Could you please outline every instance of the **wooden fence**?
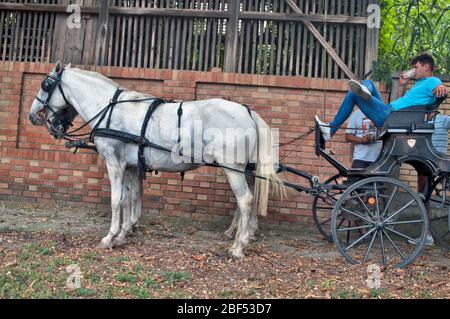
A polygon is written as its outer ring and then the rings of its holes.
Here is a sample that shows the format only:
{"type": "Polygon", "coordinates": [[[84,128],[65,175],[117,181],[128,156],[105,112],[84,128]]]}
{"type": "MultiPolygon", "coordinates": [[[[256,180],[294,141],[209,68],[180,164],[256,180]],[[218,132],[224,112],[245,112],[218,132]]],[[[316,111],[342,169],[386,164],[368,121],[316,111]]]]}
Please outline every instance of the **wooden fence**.
{"type": "Polygon", "coordinates": [[[77,22],[70,0],[0,0],[0,59],[12,61],[50,62],[60,60],[66,63],[108,65],[115,66],[209,71],[213,68],[220,68],[228,72],[333,78],[361,77],[370,70],[372,61],[376,59],[378,36],[378,29],[367,27],[367,6],[380,0],[100,0],[87,0],[77,1],[81,14],[81,21],[77,22]]]}

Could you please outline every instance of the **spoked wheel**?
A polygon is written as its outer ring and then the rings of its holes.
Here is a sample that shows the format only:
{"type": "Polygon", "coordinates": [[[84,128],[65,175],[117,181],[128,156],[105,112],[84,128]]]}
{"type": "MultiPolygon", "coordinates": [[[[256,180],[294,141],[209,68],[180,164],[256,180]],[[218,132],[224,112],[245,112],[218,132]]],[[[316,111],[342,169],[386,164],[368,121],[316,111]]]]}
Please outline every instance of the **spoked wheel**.
{"type": "MultiPolygon", "coordinates": [[[[330,242],[333,242],[331,231],[331,222],[333,209],[336,203],[340,197],[344,190],[342,189],[331,189],[326,195],[321,197],[315,195],[312,206],[313,219],[316,226],[319,231],[324,237],[324,238],[330,242]]],[[[342,185],[344,177],[340,174],[336,174],[325,181],[324,184],[337,185],[342,185]]]]}
{"type": "MultiPolygon", "coordinates": [[[[441,202],[442,201],[441,197],[436,198],[432,195],[430,199],[431,211],[431,215],[429,219],[430,229],[431,234],[436,241],[450,251],[450,205],[446,204],[442,205],[441,202]]],[[[443,194],[438,193],[439,197],[443,194]]]]}
{"type": "Polygon", "coordinates": [[[370,261],[375,263],[380,262],[385,266],[390,265],[400,268],[410,263],[420,252],[424,244],[428,227],[428,219],[425,208],[420,197],[409,186],[395,179],[384,177],[370,177],[357,182],[351,186],[342,194],[333,211],[331,223],[332,237],[340,253],[352,264],[363,263],[370,261]],[[353,220],[356,226],[346,227],[340,224],[341,215],[353,220]]]}

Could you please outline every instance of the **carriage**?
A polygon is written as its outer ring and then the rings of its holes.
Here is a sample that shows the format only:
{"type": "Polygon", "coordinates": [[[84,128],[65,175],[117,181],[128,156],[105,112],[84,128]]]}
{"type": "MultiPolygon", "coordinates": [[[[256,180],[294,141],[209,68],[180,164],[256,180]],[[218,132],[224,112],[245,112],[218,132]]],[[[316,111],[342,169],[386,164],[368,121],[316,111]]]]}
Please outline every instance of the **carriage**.
{"type": "Polygon", "coordinates": [[[329,241],[335,243],[340,253],[351,263],[365,262],[378,259],[385,265],[390,264],[397,267],[402,267],[413,261],[423,248],[429,231],[434,239],[446,248],[450,250],[450,203],[447,198],[449,188],[450,156],[438,152],[431,143],[431,137],[434,130],[434,118],[441,103],[445,101],[446,97],[437,99],[433,106],[415,106],[390,113],[382,128],[378,129],[377,138],[383,140],[383,148],[377,160],[366,169],[348,169],[328,152],[319,125],[315,127],[316,154],[324,158],[339,172],[321,184],[315,185],[311,182],[314,195],[313,208],[313,218],[320,233],[329,241]],[[401,164],[408,164],[427,180],[423,189],[416,190],[396,178],[401,164]],[[430,203],[435,203],[432,210],[430,203]]]}
{"type": "MultiPolygon", "coordinates": [[[[436,152],[430,140],[434,129],[433,116],[445,98],[440,98],[433,106],[417,106],[390,113],[383,127],[379,131],[378,138],[383,140],[383,149],[378,159],[366,169],[348,169],[329,153],[317,123],[315,127],[316,154],[323,157],[338,170],[338,174],[321,183],[318,177],[282,164],[274,164],[270,156],[263,162],[264,152],[271,155],[273,146],[268,133],[262,132],[269,127],[256,113],[241,105],[218,99],[196,102],[172,103],[136,92],[125,92],[109,79],[91,72],[70,69],[63,74],[64,69],[58,64],[44,80],[30,111],[30,119],[33,124],[46,126],[54,137],[69,139],[67,147],[95,149],[105,159],[111,183],[112,220],[110,231],[99,245],[105,247],[126,243],[125,238],[139,218],[142,192],[142,172],[149,168],[161,170],[182,172],[206,165],[224,168],[238,203],[234,221],[237,229],[235,241],[229,253],[242,258],[244,249],[256,229],[255,214],[251,213],[251,199],[258,205],[261,199],[267,203],[268,189],[258,185],[258,181],[271,182],[314,195],[313,216],[319,230],[327,239],[335,243],[340,253],[351,263],[374,261],[400,268],[413,261],[423,248],[429,227],[435,239],[449,248],[450,230],[449,211],[427,209],[429,201],[437,202],[443,207],[450,206],[446,193],[449,188],[450,157],[436,152]],[[225,164],[208,146],[199,163],[175,165],[171,156],[178,154],[183,157],[183,148],[173,148],[182,138],[181,129],[192,124],[192,119],[201,118],[203,109],[207,114],[207,123],[225,128],[225,124],[258,129],[252,144],[264,142],[263,152],[258,145],[257,164],[239,163],[225,164]],[[419,193],[406,184],[392,177],[402,164],[410,164],[420,175],[428,177],[428,186],[419,193]],[[93,127],[87,138],[72,138],[81,136],[66,131],[78,113],[93,127]],[[281,172],[297,175],[309,181],[309,187],[278,179],[275,174],[281,172]],[[245,177],[253,177],[256,181],[255,196],[250,190],[245,177]],[[160,131],[155,131],[155,123],[165,123],[160,131]],[[123,212],[122,230],[119,226],[121,208],[123,212]],[[438,191],[439,198],[431,194],[438,191]]],[[[207,144],[212,141],[201,141],[207,144]]]]}

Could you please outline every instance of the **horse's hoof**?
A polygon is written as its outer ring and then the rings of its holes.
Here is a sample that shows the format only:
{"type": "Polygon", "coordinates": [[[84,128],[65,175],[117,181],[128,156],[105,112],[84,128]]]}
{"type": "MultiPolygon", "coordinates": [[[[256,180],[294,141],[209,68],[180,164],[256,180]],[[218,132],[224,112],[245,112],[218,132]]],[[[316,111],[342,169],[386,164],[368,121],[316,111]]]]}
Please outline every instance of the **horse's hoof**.
{"type": "Polygon", "coordinates": [[[99,249],[106,249],[113,248],[113,243],[111,241],[103,240],[97,245],[98,250],[99,249]]]}
{"type": "Polygon", "coordinates": [[[116,237],[113,242],[113,246],[122,246],[128,244],[128,240],[124,237],[116,237]]]}
{"type": "Polygon", "coordinates": [[[228,230],[224,232],[225,236],[229,238],[230,239],[234,239],[234,231],[230,230],[228,230]]]}
{"type": "Polygon", "coordinates": [[[239,259],[245,257],[245,254],[241,251],[243,250],[234,249],[230,249],[229,251],[229,255],[234,258],[239,259]]]}

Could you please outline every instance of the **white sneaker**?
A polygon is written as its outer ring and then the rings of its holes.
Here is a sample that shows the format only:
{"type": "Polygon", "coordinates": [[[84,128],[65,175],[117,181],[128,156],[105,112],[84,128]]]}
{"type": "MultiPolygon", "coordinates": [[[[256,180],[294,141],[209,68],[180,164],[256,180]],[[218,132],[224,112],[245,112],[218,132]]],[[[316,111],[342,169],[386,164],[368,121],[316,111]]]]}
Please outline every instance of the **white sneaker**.
{"type": "Polygon", "coordinates": [[[356,95],[362,98],[367,101],[371,99],[372,95],[368,89],[368,88],[358,82],[354,80],[349,80],[349,86],[351,91],[356,95]]]}
{"type": "Polygon", "coordinates": [[[321,121],[320,120],[316,114],[315,119],[318,124],[319,124],[322,134],[323,137],[325,141],[329,141],[331,138],[330,127],[328,123],[325,123],[321,121]]]}
{"type": "MultiPolygon", "coordinates": [[[[429,246],[433,246],[434,244],[434,240],[431,234],[427,234],[426,239],[424,245],[429,246]]],[[[408,243],[412,244],[417,245],[417,244],[420,239],[420,236],[419,238],[415,238],[415,240],[408,240],[408,243]]]]}

